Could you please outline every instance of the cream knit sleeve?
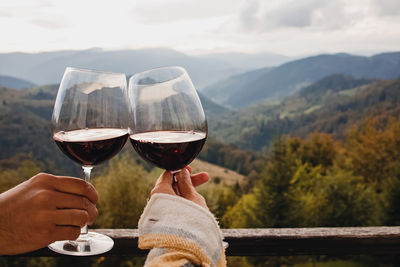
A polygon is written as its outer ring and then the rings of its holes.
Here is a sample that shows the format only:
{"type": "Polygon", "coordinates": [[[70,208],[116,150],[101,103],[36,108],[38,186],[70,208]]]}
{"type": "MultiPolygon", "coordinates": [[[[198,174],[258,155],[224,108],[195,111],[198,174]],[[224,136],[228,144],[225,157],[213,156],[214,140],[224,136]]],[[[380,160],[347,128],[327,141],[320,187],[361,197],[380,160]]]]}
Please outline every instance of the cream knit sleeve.
{"type": "Polygon", "coordinates": [[[206,209],[190,201],[178,196],[174,196],[166,194],[154,194],[149,201],[139,221],[139,247],[142,249],[152,249],[147,258],[145,266],[150,267],[156,266],[177,267],[188,266],[221,267],[226,266],[225,253],[223,246],[223,238],[217,222],[212,214],[206,209]]]}

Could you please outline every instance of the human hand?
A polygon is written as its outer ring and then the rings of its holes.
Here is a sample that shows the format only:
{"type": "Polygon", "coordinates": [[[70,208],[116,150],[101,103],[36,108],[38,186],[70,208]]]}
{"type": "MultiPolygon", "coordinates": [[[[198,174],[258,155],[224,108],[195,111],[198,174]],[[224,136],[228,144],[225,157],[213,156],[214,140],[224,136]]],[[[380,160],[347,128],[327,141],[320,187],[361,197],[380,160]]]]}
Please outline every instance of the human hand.
{"type": "Polygon", "coordinates": [[[0,195],[0,254],[5,255],[10,255],[23,253],[35,250],[46,246],[54,241],[63,240],[74,240],[79,236],[81,227],[87,224],[92,224],[97,216],[98,213],[95,205],[98,199],[97,193],[93,186],[81,179],[59,176],[41,173],[37,175],[0,195]]]}
{"type": "Polygon", "coordinates": [[[173,183],[173,174],[169,171],[164,171],[158,179],[154,188],[152,189],[151,194],[152,195],[156,193],[162,193],[174,195],[178,195],[187,199],[205,208],[208,208],[205,200],[203,196],[196,191],[195,187],[204,183],[208,181],[210,177],[209,177],[208,173],[202,172],[197,174],[191,175],[191,169],[188,165],[175,175],[177,179],[177,183],[173,183]],[[174,190],[174,186],[176,186],[178,190],[174,190]]]}

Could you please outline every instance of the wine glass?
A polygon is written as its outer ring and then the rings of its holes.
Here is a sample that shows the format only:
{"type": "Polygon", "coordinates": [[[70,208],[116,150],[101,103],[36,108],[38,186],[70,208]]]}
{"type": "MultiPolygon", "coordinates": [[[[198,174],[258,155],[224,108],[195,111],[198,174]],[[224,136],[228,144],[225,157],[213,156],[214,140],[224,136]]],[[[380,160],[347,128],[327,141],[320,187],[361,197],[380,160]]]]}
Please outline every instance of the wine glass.
{"type": "MultiPolygon", "coordinates": [[[[92,168],[116,155],[123,147],[128,137],[129,107],[127,102],[126,79],[125,74],[105,72],[67,67],[59,87],[52,117],[52,126],[53,138],[60,150],[71,159],[82,166],[84,180],[89,182],[92,168]]],[[[49,245],[49,249],[63,254],[84,256],[85,255],[96,255],[109,251],[113,246],[114,242],[110,237],[94,232],[88,232],[87,225],[81,229],[81,233],[77,240],[71,241],[58,241],[49,245]]]]}
{"type": "Polygon", "coordinates": [[[129,126],[129,130],[130,140],[134,148],[141,157],[161,168],[171,171],[176,182],[175,174],[190,163],[198,154],[201,150],[205,142],[207,135],[207,121],[199,98],[191,80],[184,68],[180,67],[163,67],[136,74],[129,79],[129,83],[128,94],[132,117],[129,126]]]}

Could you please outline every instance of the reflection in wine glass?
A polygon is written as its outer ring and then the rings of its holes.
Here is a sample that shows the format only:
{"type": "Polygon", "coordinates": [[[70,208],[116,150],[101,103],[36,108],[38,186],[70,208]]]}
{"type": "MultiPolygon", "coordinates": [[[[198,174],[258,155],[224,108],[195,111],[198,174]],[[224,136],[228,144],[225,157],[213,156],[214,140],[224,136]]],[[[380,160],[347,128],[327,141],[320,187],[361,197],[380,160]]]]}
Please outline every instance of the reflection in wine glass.
{"type": "Polygon", "coordinates": [[[201,150],[205,142],[207,135],[207,123],[203,109],[200,100],[187,72],[182,67],[166,67],[151,70],[136,74],[130,78],[128,94],[132,117],[129,129],[130,139],[133,146],[140,156],[159,167],[176,173],[189,164],[198,154],[201,150]]]}
{"type": "MultiPolygon", "coordinates": [[[[67,68],[62,79],[58,92],[53,112],[52,123],[53,138],[61,151],[74,161],[82,166],[85,181],[89,182],[92,168],[116,155],[123,147],[128,137],[128,118],[129,108],[127,103],[126,78],[124,74],[104,72],[72,68],[67,68]]],[[[78,239],[73,241],[58,241],[48,245],[50,249],[63,254],[74,255],[96,255],[110,250],[113,246],[113,240],[104,235],[88,231],[87,226],[84,226],[78,239]]]]}

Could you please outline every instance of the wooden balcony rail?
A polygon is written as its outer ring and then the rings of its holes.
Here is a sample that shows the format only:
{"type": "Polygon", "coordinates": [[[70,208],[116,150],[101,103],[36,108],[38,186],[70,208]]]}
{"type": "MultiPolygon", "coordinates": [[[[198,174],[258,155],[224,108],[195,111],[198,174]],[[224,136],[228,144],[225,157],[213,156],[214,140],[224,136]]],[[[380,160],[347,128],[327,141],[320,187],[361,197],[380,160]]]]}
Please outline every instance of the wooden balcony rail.
{"type": "MultiPolygon", "coordinates": [[[[229,243],[227,250],[227,256],[258,256],[289,255],[359,255],[400,254],[400,227],[340,227],[336,228],[277,228],[271,229],[267,228],[247,229],[222,229],[225,241],[229,243]]],[[[112,250],[104,254],[104,256],[142,256],[148,253],[137,248],[138,234],[137,229],[98,229],[93,231],[105,234],[113,238],[115,243],[112,250]]],[[[63,256],[44,248],[43,249],[22,255],[23,256],[47,257],[48,256],[63,256]]]]}

